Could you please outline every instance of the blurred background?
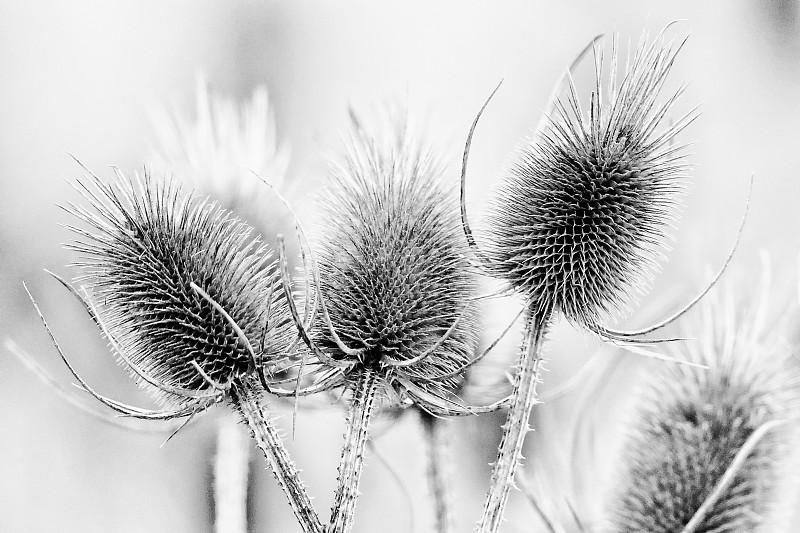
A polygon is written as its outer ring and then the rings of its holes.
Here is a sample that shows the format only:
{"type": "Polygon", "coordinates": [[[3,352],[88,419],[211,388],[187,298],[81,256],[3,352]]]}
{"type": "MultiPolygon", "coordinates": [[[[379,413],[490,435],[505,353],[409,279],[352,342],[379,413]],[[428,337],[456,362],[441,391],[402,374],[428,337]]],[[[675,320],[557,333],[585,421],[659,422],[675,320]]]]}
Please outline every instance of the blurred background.
{"type": "MultiPolygon", "coordinates": [[[[671,87],[690,82],[674,116],[702,103],[702,115],[679,139],[691,143],[693,175],[672,253],[636,316],[636,323],[658,318],[698,291],[731,248],[745,206],[750,174],[756,174],[749,217],[733,268],[743,280],[760,276],[762,250],[766,250],[789,295],[794,292],[800,223],[798,167],[794,159],[800,143],[800,3],[795,0],[680,2],[624,1],[592,2],[429,2],[215,2],[200,0],[103,2],[98,0],[16,2],[1,0],[0,13],[0,338],[12,338],[63,383],[70,380],[23,290],[24,280],[38,299],[76,368],[104,394],[139,405],[153,405],[109,355],[102,339],[80,307],[42,269],[72,276],[67,264],[77,258],[60,245],[73,237],[60,224],[71,220],[57,205],[79,199],[66,181],[84,173],[68,154],[73,154],[102,178],[110,177],[112,164],[131,174],[152,163],[155,138],[153,115],[162,109],[192,117],[198,75],[204,76],[212,92],[244,100],[261,84],[267,87],[279,142],[287,155],[285,177],[296,189],[292,199],[306,225],[314,224],[313,192],[326,176],[325,153],[337,150],[348,125],[348,106],[367,112],[393,100],[406,101],[448,163],[455,183],[465,135],[477,110],[500,78],[506,81],[482,121],[473,143],[468,192],[470,210],[477,217],[488,190],[517,144],[537,124],[553,86],[565,67],[595,34],[614,31],[635,42],[645,27],[655,33],[671,20],[684,19],[672,32],[691,36],[671,75],[671,87]]],[[[212,530],[211,475],[215,414],[205,417],[161,447],[165,434],[135,433],[104,425],[69,406],[0,347],[0,531],[9,532],[199,532],[212,530]]],[[[368,458],[354,531],[430,531],[431,508],[424,481],[424,451],[416,419],[407,417],[375,442],[382,455],[398,468],[412,502],[376,458],[368,458]]],[[[527,477],[557,488],[570,475],[588,479],[590,506],[602,503],[604,485],[613,477],[613,453],[640,365],[638,358],[603,385],[581,417],[594,426],[598,470],[541,459],[528,465],[527,477]]],[[[452,421],[455,449],[452,471],[457,498],[456,531],[469,531],[479,515],[498,435],[499,416],[452,421]]],[[[337,410],[299,414],[296,436],[288,443],[323,515],[332,500],[343,418],[337,410]]],[[[252,457],[251,531],[299,532],[291,512],[260,457],[252,457]]],[[[600,347],[597,340],[559,323],[551,334],[543,393],[564,384],[600,347]]],[[[567,397],[539,406],[526,457],[543,457],[570,442],[574,428],[567,423],[580,399],[567,397]]],[[[505,532],[540,531],[535,513],[520,493],[512,495],[505,532]]],[[[508,312],[500,308],[486,319],[492,333],[502,326],[508,312]]],[[[519,334],[512,334],[504,349],[512,353],[519,334]]],[[[575,79],[591,79],[585,64],[575,79]]]]}

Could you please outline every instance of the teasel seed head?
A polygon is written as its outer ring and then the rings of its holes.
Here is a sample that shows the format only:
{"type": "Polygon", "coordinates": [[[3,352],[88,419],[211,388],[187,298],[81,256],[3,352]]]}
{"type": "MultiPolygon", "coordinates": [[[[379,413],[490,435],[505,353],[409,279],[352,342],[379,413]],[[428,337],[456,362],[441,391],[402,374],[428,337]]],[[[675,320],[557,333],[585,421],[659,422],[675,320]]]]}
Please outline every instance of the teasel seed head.
{"type": "Polygon", "coordinates": [[[674,219],[687,168],[680,146],[673,146],[674,137],[696,116],[694,110],[664,130],[659,127],[683,88],[661,103],[656,101],[683,43],[664,42],[663,32],[650,44],[646,33],[626,66],[622,81],[617,84],[617,38],[613,40],[608,87],[603,86],[604,63],[602,51],[595,50],[595,86],[585,111],[570,78],[570,90],[566,101],[556,100],[554,115],[541,133],[520,147],[492,201],[487,223],[486,254],[489,270],[525,296],[536,313],[562,312],[570,321],[593,326],[607,312],[622,308],[633,287],[642,292],[668,239],[669,223],[674,219]]]}
{"type": "MultiPolygon", "coordinates": [[[[289,160],[289,151],[285,143],[280,142],[267,89],[263,85],[254,89],[250,98],[242,101],[213,92],[204,77],[197,77],[195,93],[195,107],[192,113],[169,113],[162,109],[152,114],[155,138],[149,159],[155,169],[166,174],[175,173],[191,184],[194,189],[210,196],[238,214],[246,212],[249,218],[258,218],[262,201],[270,201],[263,186],[252,176],[251,172],[267,177],[274,186],[283,188],[289,160]]],[[[278,210],[267,214],[274,221],[278,210]]]]}
{"type": "Polygon", "coordinates": [[[705,301],[703,318],[687,335],[697,340],[682,344],[677,355],[689,362],[708,366],[664,365],[655,370],[645,384],[636,420],[624,448],[623,480],[610,507],[610,517],[615,532],[735,532],[782,531],[796,504],[800,416],[800,375],[778,325],[767,316],[765,302],[755,304],[729,295],[713,302],[705,301]]]}
{"type": "Polygon", "coordinates": [[[172,388],[212,392],[214,383],[228,384],[254,375],[254,365],[264,365],[267,372],[286,360],[285,350],[291,340],[288,314],[271,253],[252,234],[252,229],[209,201],[193,197],[172,180],[156,180],[146,173],[131,180],[116,170],[116,179],[109,186],[93,176],[75,185],[91,205],[90,209],[71,205],[68,210],[88,225],[88,229],[71,227],[80,237],[70,247],[81,253],[82,259],[76,264],[84,271],[75,281],[86,289],[95,315],[115,349],[124,354],[142,383],[153,391],[158,401],[169,404],[182,402],[182,397],[164,390],[172,388]],[[253,355],[234,326],[234,322],[250,341],[253,355]],[[212,299],[228,316],[211,304],[212,299]],[[153,380],[142,380],[142,373],[153,380]]]}
{"type": "Polygon", "coordinates": [[[378,135],[369,134],[355,118],[346,157],[333,167],[331,182],[321,197],[323,229],[319,238],[320,274],[320,293],[327,304],[331,322],[342,343],[360,353],[356,356],[342,352],[324,325],[317,328],[320,345],[336,359],[353,364],[355,370],[373,369],[385,376],[412,382],[424,387],[456,386],[458,370],[471,359],[476,342],[476,309],[471,299],[477,284],[468,262],[468,251],[460,230],[455,192],[442,185],[443,164],[410,132],[406,116],[390,116],[378,135]],[[427,351],[431,353],[414,362],[427,351]]]}

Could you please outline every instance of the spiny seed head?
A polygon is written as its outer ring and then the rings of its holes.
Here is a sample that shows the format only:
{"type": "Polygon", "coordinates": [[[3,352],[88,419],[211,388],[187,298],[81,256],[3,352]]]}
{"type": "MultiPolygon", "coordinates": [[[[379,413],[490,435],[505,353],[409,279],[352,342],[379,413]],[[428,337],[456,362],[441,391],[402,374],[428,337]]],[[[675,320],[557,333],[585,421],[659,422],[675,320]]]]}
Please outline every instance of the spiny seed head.
{"type": "MultiPolygon", "coordinates": [[[[319,240],[322,295],[328,303],[332,324],[344,343],[350,348],[367,350],[359,362],[369,368],[383,368],[385,357],[402,361],[422,354],[437,343],[458,319],[458,325],[436,351],[412,366],[397,368],[396,372],[412,379],[417,376],[433,377],[456,370],[471,358],[476,340],[474,307],[469,300],[475,290],[475,282],[466,258],[467,250],[460,232],[457,204],[453,192],[441,185],[442,166],[429,149],[423,147],[409,132],[404,117],[385,128],[384,138],[371,136],[356,122],[344,160],[334,165],[330,185],[322,196],[322,219],[324,226],[319,240]]],[[[320,326],[321,344],[336,358],[347,359],[329,336],[327,328],[320,326]]]]}
{"type": "Polygon", "coordinates": [[[506,280],[528,299],[530,306],[539,312],[560,311],[570,320],[589,325],[624,301],[631,285],[642,291],[667,238],[666,231],[673,217],[687,166],[677,147],[672,146],[673,137],[695,117],[692,112],[662,132],[657,128],[682,90],[660,104],[656,100],[681,46],[663,42],[661,37],[649,45],[645,34],[627,66],[622,81],[617,85],[617,45],[614,39],[607,92],[600,81],[604,70],[602,52],[595,51],[596,86],[584,111],[571,80],[568,100],[555,102],[555,115],[538,138],[521,146],[493,200],[488,219],[487,259],[492,273],[506,280]]]}
{"type": "MultiPolygon", "coordinates": [[[[106,185],[93,177],[77,185],[93,209],[71,206],[69,210],[89,225],[89,229],[72,228],[81,238],[69,246],[85,256],[78,264],[84,271],[75,281],[86,287],[107,333],[133,365],[160,384],[194,390],[210,390],[211,385],[194,366],[193,361],[212,379],[224,384],[253,372],[253,358],[229,321],[207,300],[190,287],[195,283],[225,310],[250,340],[259,364],[272,366],[284,357],[289,334],[288,313],[269,251],[251,236],[251,229],[214,204],[193,198],[172,181],[157,181],[147,175],[130,180],[118,172],[114,185],[106,185]]],[[[157,399],[170,403],[179,399],[153,386],[157,399]]]]}
{"type": "Polygon", "coordinates": [[[708,369],[678,365],[660,366],[647,382],[634,430],[625,447],[624,480],[611,509],[614,532],[674,532],[682,530],[716,487],[749,437],[767,422],[780,421],[757,444],[736,473],[732,482],[712,507],[695,532],[741,533],[759,531],[787,531],[779,523],[796,504],[795,480],[798,464],[798,427],[800,408],[800,390],[796,365],[762,305],[745,312],[749,303],[728,298],[706,306],[704,315],[698,326],[687,333],[693,340],[682,345],[677,355],[691,362],[707,365],[708,369]]]}

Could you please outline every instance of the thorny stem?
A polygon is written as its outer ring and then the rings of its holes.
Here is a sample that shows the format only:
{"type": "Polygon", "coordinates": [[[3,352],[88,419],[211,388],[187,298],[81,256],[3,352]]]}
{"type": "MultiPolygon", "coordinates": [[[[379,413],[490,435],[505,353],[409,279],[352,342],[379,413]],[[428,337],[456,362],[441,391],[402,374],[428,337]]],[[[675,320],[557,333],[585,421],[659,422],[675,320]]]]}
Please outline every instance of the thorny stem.
{"type": "Polygon", "coordinates": [[[447,428],[441,420],[420,409],[420,416],[423,427],[427,450],[427,466],[426,470],[429,488],[434,503],[435,521],[435,533],[449,533],[452,529],[452,519],[450,511],[451,503],[446,469],[449,444],[447,428]]]}
{"type": "Polygon", "coordinates": [[[538,383],[542,358],[541,353],[542,343],[550,314],[532,313],[529,317],[526,325],[525,336],[509,412],[503,430],[498,456],[494,466],[482,516],[478,524],[478,533],[498,533],[510,491],[514,483],[514,474],[522,459],[522,449],[525,437],[530,428],[528,422],[533,407],[537,402],[536,388],[538,383]]]}
{"type": "Polygon", "coordinates": [[[307,493],[304,484],[300,478],[298,469],[289,456],[281,437],[266,407],[262,405],[258,398],[259,394],[258,389],[249,383],[236,383],[232,388],[231,394],[233,402],[248,425],[259,449],[263,452],[275,478],[288,499],[298,521],[305,533],[323,533],[322,525],[307,493]]]}
{"type": "Polygon", "coordinates": [[[378,375],[370,370],[365,370],[361,374],[357,382],[352,400],[351,399],[347,420],[347,425],[344,437],[345,441],[339,466],[338,485],[335,496],[327,533],[348,533],[352,527],[356,502],[359,494],[359,485],[363,464],[364,450],[369,437],[368,429],[373,410],[378,383],[378,375]]]}

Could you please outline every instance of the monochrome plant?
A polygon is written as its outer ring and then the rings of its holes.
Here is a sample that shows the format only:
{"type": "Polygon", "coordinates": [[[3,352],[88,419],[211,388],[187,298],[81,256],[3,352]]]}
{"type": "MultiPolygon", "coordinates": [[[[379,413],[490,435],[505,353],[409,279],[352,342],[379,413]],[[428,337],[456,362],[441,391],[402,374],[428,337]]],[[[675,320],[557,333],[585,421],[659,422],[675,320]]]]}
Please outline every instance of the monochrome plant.
{"type": "MultiPolygon", "coordinates": [[[[483,267],[526,300],[525,336],[514,381],[515,390],[479,527],[482,532],[498,532],[519,460],[539,380],[542,344],[547,329],[556,313],[608,339],[629,341],[637,336],[604,328],[600,321],[614,308],[619,309],[633,290],[642,290],[647,277],[656,269],[686,178],[687,164],[680,146],[672,141],[697,115],[691,111],[667,128],[658,128],[683,90],[679,90],[659,104],[658,96],[684,42],[666,41],[663,32],[651,43],[644,33],[618,82],[618,44],[613,39],[607,87],[602,82],[605,64],[603,53],[595,48],[595,84],[586,110],[570,77],[567,100],[555,99],[555,112],[534,140],[521,145],[491,202],[484,245],[479,251],[483,267]]],[[[476,246],[462,204],[463,225],[469,244],[476,246]]],[[[474,127],[473,123],[464,158],[465,166],[474,127]]]]}
{"type": "Polygon", "coordinates": [[[476,341],[474,297],[477,283],[468,263],[468,249],[460,237],[456,199],[442,183],[443,168],[436,156],[410,133],[405,115],[394,115],[378,133],[370,133],[355,116],[346,156],[334,165],[329,186],[321,193],[321,229],[312,264],[320,267],[314,275],[320,311],[314,331],[308,333],[296,310],[292,311],[300,332],[319,362],[319,377],[311,387],[319,389],[343,387],[351,392],[343,453],[339,469],[339,482],[328,532],[350,531],[370,419],[376,404],[386,397],[389,406],[411,402],[437,417],[478,412],[461,404],[453,393],[461,374],[472,359],[476,341]]]}
{"type": "Polygon", "coordinates": [[[80,253],[78,289],[58,276],[53,275],[78,298],[105,336],[117,358],[127,366],[138,383],[150,391],[162,409],[150,410],[127,405],[97,393],[72,369],[40,311],[41,317],[60,355],[82,387],[111,409],[129,417],[162,420],[185,418],[187,422],[216,403],[228,402],[240,413],[267,459],[299,519],[309,531],[316,531],[317,516],[263,401],[264,394],[280,384],[271,377],[295,365],[290,316],[271,252],[260,243],[248,226],[210,202],[195,198],[174,181],[154,179],[147,174],[130,179],[117,170],[113,184],[106,184],[93,175],[75,184],[91,207],[72,205],[67,210],[85,224],[69,226],[79,237],[70,247],[80,253]]]}
{"type": "MultiPolygon", "coordinates": [[[[67,246],[79,254],[73,281],[51,274],[77,298],[134,380],[154,398],[156,409],[139,408],[105,396],[84,381],[67,358],[32,294],[27,292],[62,360],[83,389],[111,410],[130,419],[181,421],[176,431],[216,404],[228,405],[249,428],[305,533],[348,533],[352,530],[372,421],[383,413],[416,412],[426,446],[429,492],[436,533],[451,533],[453,522],[445,473],[459,447],[447,447],[446,418],[506,410],[506,419],[477,531],[498,533],[511,490],[518,481],[550,533],[568,530],[557,518],[568,512],[579,531],[595,531],[595,501],[576,512],[571,503],[588,497],[577,471],[564,490],[576,493],[566,500],[543,484],[534,467],[532,483],[518,471],[542,372],[543,348],[548,331],[559,316],[610,344],[663,359],[642,387],[638,409],[629,426],[613,492],[604,508],[608,532],[725,532],[780,530],[796,489],[784,458],[800,449],[800,374],[764,299],[756,306],[729,295],[704,306],[700,321],[684,331],[690,339],[650,337],[694,307],[717,282],[732,256],[703,292],[667,319],[631,332],[605,326],[610,317],[624,315],[647,288],[667,250],[691,166],[678,136],[698,115],[696,108],[671,120],[684,85],[662,97],[684,40],[667,38],[668,26],[652,39],[646,31],[624,61],[615,35],[608,50],[598,36],[579,54],[558,84],[540,125],[518,146],[492,195],[482,229],[474,235],[467,217],[465,194],[466,169],[475,129],[495,90],[472,122],[462,159],[460,207],[443,158],[412,124],[407,112],[393,109],[368,126],[353,111],[343,153],[332,157],[327,183],[317,192],[318,229],[311,240],[282,191],[287,155],[277,142],[265,92],[256,91],[248,107],[212,97],[204,84],[199,89],[195,121],[158,119],[157,173],[128,177],[116,168],[109,183],[90,173],[73,184],[83,200],[65,208],[75,219],[68,227],[77,238],[67,246]],[[302,397],[320,397],[346,409],[345,432],[329,521],[321,520],[287,450],[268,404],[282,398],[299,412],[302,397]],[[501,376],[483,402],[470,405],[473,372],[522,316],[523,340],[514,363],[496,361],[501,376]],[[483,350],[477,349],[488,314],[479,301],[512,294],[523,305],[513,321],[483,350]],[[296,225],[298,252],[288,252],[273,210],[262,210],[260,187],[272,192],[296,225]],[[593,53],[594,85],[586,92],[572,79],[572,71],[587,53],[593,53]],[[480,296],[481,275],[503,285],[502,290],[480,296]],[[264,214],[257,233],[238,211],[264,214]],[[664,343],[677,346],[666,354],[653,353],[649,346],[664,343]],[[277,258],[266,242],[277,241],[277,258]]],[[[231,520],[218,523],[218,533],[240,533],[246,529],[246,454],[243,462],[217,460],[217,477],[223,480],[225,463],[238,470],[233,489],[217,497],[233,496],[231,520]]],[[[583,389],[576,417],[586,412],[620,359],[590,364],[568,386],[583,389]]],[[[568,450],[555,450],[564,463],[598,460],[576,444],[592,426],[576,418],[568,450]]]]}
{"type": "MultiPolygon", "coordinates": [[[[274,200],[254,175],[268,176],[272,185],[285,192],[293,185],[287,178],[289,153],[286,142],[279,139],[273,111],[266,86],[255,87],[249,99],[241,100],[213,91],[203,76],[198,76],[195,86],[195,104],[190,110],[171,112],[159,108],[152,113],[154,140],[149,158],[152,172],[173,175],[200,194],[207,195],[221,206],[247,221],[266,243],[271,243],[285,221],[284,211],[273,207],[274,200]]],[[[244,533],[247,529],[247,499],[249,484],[248,460],[250,455],[250,439],[236,424],[237,416],[220,418],[217,430],[219,449],[215,454],[214,481],[215,486],[214,513],[217,530],[221,533],[244,533]]]]}

